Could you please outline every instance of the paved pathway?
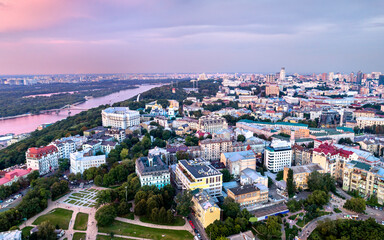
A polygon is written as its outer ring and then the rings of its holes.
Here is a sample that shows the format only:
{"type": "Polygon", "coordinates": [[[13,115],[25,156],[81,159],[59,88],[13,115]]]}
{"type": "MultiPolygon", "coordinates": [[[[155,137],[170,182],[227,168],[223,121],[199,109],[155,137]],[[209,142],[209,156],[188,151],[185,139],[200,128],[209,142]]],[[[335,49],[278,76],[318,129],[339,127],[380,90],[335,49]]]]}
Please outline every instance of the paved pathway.
{"type": "Polygon", "coordinates": [[[123,222],[147,227],[164,229],[177,230],[186,230],[190,232],[194,232],[193,231],[188,221],[185,221],[185,224],[182,226],[168,226],[141,222],[139,219],[139,217],[135,216],[135,219],[133,220],[125,218],[117,217],[116,220],[123,222]]]}

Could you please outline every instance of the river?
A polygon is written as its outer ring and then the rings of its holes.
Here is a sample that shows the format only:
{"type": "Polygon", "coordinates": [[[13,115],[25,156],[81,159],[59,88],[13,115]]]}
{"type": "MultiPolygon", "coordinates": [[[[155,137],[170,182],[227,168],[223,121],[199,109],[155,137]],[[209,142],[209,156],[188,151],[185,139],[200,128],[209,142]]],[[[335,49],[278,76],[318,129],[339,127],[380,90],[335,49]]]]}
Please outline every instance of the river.
{"type": "MultiPolygon", "coordinates": [[[[24,133],[28,133],[34,131],[39,125],[49,123],[53,123],[60,120],[67,118],[69,115],[69,110],[62,110],[58,113],[51,113],[35,115],[29,115],[6,119],[0,120],[0,135],[10,133],[19,134],[24,133]]],[[[82,103],[73,107],[80,109],[78,110],[70,109],[70,116],[76,115],[82,111],[102,105],[107,104],[111,104],[122,101],[126,100],[140,93],[142,93],[155,87],[162,86],[160,85],[141,85],[137,88],[133,89],[128,89],[124,90],[101,97],[92,98],[82,103]]]]}

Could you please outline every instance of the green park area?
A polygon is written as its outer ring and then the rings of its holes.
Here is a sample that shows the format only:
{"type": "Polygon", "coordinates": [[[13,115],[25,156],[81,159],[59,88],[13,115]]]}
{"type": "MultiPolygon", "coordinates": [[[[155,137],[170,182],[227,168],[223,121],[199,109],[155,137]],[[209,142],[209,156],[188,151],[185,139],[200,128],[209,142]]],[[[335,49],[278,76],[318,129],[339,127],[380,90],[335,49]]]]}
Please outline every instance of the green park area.
{"type": "Polygon", "coordinates": [[[176,216],[174,222],[172,224],[166,223],[165,224],[159,223],[152,223],[154,222],[149,219],[149,218],[145,216],[141,216],[140,219],[141,222],[147,223],[151,223],[159,225],[172,226],[183,226],[185,225],[185,221],[182,217],[178,216],[176,216]]]}
{"type": "Polygon", "coordinates": [[[84,240],[86,239],[86,235],[85,233],[75,232],[72,239],[75,240],[84,240]]]}
{"type": "Polygon", "coordinates": [[[86,213],[78,212],[76,216],[74,227],[75,230],[80,230],[84,231],[87,230],[88,218],[88,214],[86,213]]]}
{"type": "Polygon", "coordinates": [[[66,230],[68,230],[69,223],[71,219],[73,211],[60,208],[55,208],[57,209],[54,209],[49,213],[38,217],[33,223],[33,225],[38,225],[44,221],[48,221],[55,226],[59,226],[59,228],[66,230]]]}
{"type": "Polygon", "coordinates": [[[193,239],[193,235],[189,232],[185,230],[173,230],[156,228],[152,228],[131,224],[118,221],[114,221],[112,224],[106,227],[99,227],[99,232],[107,233],[108,234],[112,232],[117,235],[121,235],[128,236],[151,239],[158,240],[163,239],[170,240],[189,239],[193,239]]]}

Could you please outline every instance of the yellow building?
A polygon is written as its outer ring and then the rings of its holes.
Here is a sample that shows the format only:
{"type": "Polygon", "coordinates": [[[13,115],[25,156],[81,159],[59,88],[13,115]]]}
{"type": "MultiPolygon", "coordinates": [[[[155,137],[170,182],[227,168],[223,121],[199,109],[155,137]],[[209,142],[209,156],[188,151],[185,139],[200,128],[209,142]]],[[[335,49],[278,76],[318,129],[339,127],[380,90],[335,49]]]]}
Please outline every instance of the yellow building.
{"type": "Polygon", "coordinates": [[[343,182],[343,190],[348,191],[356,191],[362,196],[364,197],[377,196],[379,205],[384,203],[384,169],[377,167],[372,167],[371,165],[361,162],[356,161],[352,161],[347,163],[344,169],[343,182]]]}
{"type": "Polygon", "coordinates": [[[201,224],[204,228],[211,224],[215,221],[220,219],[220,214],[221,210],[218,206],[213,200],[208,193],[204,190],[200,190],[197,194],[193,195],[192,202],[193,202],[193,206],[192,208],[196,218],[201,224]]]}
{"type": "Polygon", "coordinates": [[[288,174],[289,169],[292,169],[293,173],[293,181],[297,189],[301,188],[301,189],[305,190],[308,189],[308,183],[307,185],[308,177],[312,171],[317,171],[321,173],[324,173],[324,171],[318,164],[312,163],[311,164],[299,166],[285,167],[284,170],[283,178],[285,182],[287,182],[288,174]]]}
{"type": "Polygon", "coordinates": [[[231,188],[227,190],[228,197],[234,199],[236,203],[239,203],[241,208],[246,208],[250,211],[264,203],[268,202],[268,188],[262,184],[250,184],[246,185],[241,185],[234,188],[231,188]]]}
{"type": "Polygon", "coordinates": [[[197,158],[194,160],[180,160],[176,166],[175,175],[175,180],[177,185],[182,187],[182,189],[188,190],[203,189],[207,191],[210,196],[221,196],[222,186],[222,173],[212,166],[209,161],[205,161],[205,160],[201,158],[197,158]]]}

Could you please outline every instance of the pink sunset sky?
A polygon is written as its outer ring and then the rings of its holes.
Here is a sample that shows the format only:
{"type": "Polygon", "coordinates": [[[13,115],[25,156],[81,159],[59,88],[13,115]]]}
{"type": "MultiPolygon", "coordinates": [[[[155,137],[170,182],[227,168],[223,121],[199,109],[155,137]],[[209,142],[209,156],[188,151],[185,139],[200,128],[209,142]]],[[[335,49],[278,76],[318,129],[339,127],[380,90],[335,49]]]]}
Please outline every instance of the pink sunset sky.
{"type": "Polygon", "coordinates": [[[236,1],[222,0],[202,1],[166,0],[0,0],[0,74],[108,73],[127,72],[274,72],[284,65],[289,72],[364,71],[384,71],[384,63],[382,59],[384,52],[384,1],[374,0],[368,2],[351,0],[339,1],[296,1],[240,0],[236,1]]]}

